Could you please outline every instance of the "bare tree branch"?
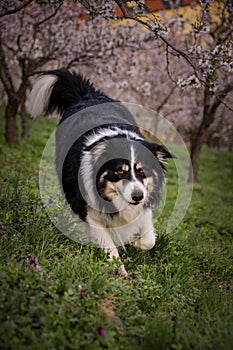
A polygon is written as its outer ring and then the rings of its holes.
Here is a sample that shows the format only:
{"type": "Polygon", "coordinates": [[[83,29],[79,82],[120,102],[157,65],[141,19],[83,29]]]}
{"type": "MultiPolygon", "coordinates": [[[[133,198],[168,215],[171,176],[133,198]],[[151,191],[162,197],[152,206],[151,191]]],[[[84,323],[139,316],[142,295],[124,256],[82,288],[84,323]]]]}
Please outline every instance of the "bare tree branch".
{"type": "Polygon", "coordinates": [[[225,85],[224,89],[221,90],[216,92],[215,97],[215,99],[209,109],[208,113],[210,114],[214,114],[216,110],[219,106],[221,104],[222,104],[226,107],[231,111],[233,111],[233,107],[232,109],[228,104],[224,102],[224,100],[229,93],[233,90],[233,81],[231,81],[225,85]]]}
{"type": "Polygon", "coordinates": [[[47,17],[46,17],[41,21],[35,24],[38,26],[42,25],[43,24],[48,21],[55,16],[63,4],[64,2],[64,0],[62,0],[57,7],[54,12],[47,17]]]}
{"type": "Polygon", "coordinates": [[[157,108],[157,112],[160,112],[164,106],[168,101],[172,95],[174,91],[177,87],[177,85],[173,85],[169,92],[161,102],[157,108]]]}

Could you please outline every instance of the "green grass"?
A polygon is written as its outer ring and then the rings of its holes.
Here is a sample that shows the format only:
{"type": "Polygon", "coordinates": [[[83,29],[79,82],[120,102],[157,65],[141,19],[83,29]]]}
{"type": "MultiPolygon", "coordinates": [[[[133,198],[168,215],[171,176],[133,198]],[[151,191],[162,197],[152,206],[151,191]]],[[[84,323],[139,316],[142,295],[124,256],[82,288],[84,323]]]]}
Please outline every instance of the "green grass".
{"type": "MultiPolygon", "coordinates": [[[[233,235],[232,208],[233,197],[232,170],[232,154],[204,148],[201,159],[200,182],[194,189],[192,203],[184,219],[170,235],[165,232],[165,227],[169,214],[169,202],[176,191],[175,181],[176,177],[174,166],[169,167],[169,176],[167,206],[156,224],[158,235],[156,247],[148,252],[143,252],[130,247],[126,247],[130,261],[125,261],[126,268],[131,275],[128,279],[115,274],[114,266],[108,263],[105,255],[98,249],[83,246],[69,239],[57,230],[49,219],[41,201],[38,188],[38,167],[45,143],[55,126],[55,122],[45,119],[31,123],[31,138],[27,141],[21,140],[21,148],[17,150],[9,147],[4,143],[2,130],[0,135],[1,145],[0,193],[1,197],[0,222],[1,247],[0,266],[1,289],[0,296],[0,349],[13,349],[47,350],[78,349],[125,349],[129,350],[142,349],[184,349],[214,349],[219,350],[232,349],[233,333],[232,279],[233,267],[232,239],[233,235]],[[34,257],[38,258],[41,270],[36,269],[34,257]]],[[[122,258],[127,255],[122,249],[122,258]]]]}

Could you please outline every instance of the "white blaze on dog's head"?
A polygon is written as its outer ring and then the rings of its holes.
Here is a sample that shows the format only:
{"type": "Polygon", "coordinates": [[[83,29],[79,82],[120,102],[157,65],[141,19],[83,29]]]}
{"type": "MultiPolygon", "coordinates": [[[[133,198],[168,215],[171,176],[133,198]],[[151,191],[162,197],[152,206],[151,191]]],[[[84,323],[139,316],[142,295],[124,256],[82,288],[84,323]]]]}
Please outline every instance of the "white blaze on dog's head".
{"type": "Polygon", "coordinates": [[[147,194],[146,184],[144,180],[143,170],[140,162],[137,162],[136,156],[136,152],[133,145],[131,145],[130,152],[130,157],[131,155],[129,168],[130,176],[128,177],[128,181],[123,181],[123,188],[121,193],[120,193],[126,201],[130,204],[136,205],[142,203],[146,200],[147,194]]]}

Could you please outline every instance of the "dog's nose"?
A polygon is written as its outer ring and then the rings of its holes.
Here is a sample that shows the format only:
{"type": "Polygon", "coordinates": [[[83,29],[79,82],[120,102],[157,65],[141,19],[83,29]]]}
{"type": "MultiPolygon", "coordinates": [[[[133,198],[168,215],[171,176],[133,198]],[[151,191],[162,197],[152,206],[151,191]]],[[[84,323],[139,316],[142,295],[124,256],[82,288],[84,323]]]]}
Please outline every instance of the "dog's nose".
{"type": "Polygon", "coordinates": [[[139,190],[135,190],[132,194],[131,196],[133,201],[138,202],[140,202],[143,198],[143,192],[139,190]]]}

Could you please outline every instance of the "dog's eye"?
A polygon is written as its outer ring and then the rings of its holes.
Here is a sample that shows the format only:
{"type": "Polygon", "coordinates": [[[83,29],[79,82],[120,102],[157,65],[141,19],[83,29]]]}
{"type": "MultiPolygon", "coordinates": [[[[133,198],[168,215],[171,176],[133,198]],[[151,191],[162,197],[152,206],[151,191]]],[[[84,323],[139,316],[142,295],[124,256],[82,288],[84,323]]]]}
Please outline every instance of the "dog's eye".
{"type": "Polygon", "coordinates": [[[116,170],[116,174],[119,175],[123,175],[124,172],[122,168],[120,168],[116,170]]]}

